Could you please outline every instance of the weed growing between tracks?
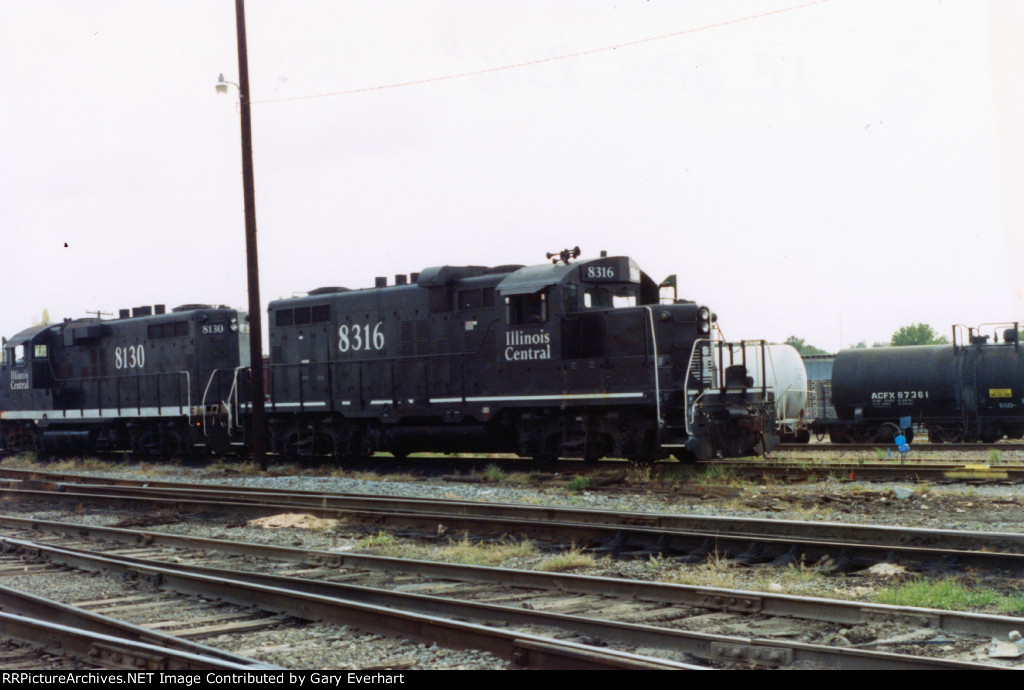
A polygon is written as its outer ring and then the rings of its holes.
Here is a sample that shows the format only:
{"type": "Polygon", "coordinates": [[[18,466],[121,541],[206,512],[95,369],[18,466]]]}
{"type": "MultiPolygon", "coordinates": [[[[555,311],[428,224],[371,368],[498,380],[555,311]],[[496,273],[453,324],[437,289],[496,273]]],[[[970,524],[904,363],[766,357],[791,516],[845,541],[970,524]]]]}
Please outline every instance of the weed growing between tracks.
{"type": "Polygon", "coordinates": [[[1024,593],[1006,595],[987,588],[980,588],[964,583],[956,578],[949,577],[934,581],[917,579],[895,585],[879,591],[877,599],[880,603],[902,606],[910,606],[951,610],[970,610],[993,609],[1005,614],[1018,615],[1024,613],[1024,593]]]}
{"type": "Polygon", "coordinates": [[[505,481],[506,477],[505,471],[495,464],[491,464],[486,467],[483,475],[485,481],[495,483],[505,481]]]}
{"type": "Polygon", "coordinates": [[[549,557],[542,561],[538,566],[538,570],[549,572],[563,572],[596,567],[596,560],[594,556],[584,552],[582,548],[574,546],[569,550],[557,555],[549,557]]]}
{"type": "Polygon", "coordinates": [[[39,465],[38,456],[34,453],[24,453],[5,458],[0,461],[0,466],[13,469],[38,469],[39,465]]]}
{"type": "Polygon", "coordinates": [[[11,469],[42,470],[49,472],[95,471],[95,472],[115,470],[119,467],[117,463],[102,460],[92,457],[55,459],[42,462],[35,453],[23,453],[0,460],[0,466],[11,469]]]}
{"type": "Polygon", "coordinates": [[[530,540],[525,540],[520,542],[504,541],[493,543],[473,543],[464,537],[462,541],[451,542],[446,546],[440,547],[437,554],[439,560],[468,565],[491,566],[499,566],[513,559],[531,557],[536,555],[536,548],[530,540]]]}
{"type": "Polygon", "coordinates": [[[578,475],[568,482],[565,488],[568,493],[575,493],[577,494],[587,490],[590,486],[590,478],[585,476],[578,475]]]}
{"type": "Polygon", "coordinates": [[[520,541],[509,539],[491,542],[473,542],[467,536],[459,540],[449,540],[445,544],[433,546],[406,542],[387,532],[380,532],[375,535],[362,538],[355,543],[353,549],[385,556],[410,559],[427,560],[478,566],[503,566],[517,560],[538,558],[539,553],[533,542],[527,539],[520,541]]]}

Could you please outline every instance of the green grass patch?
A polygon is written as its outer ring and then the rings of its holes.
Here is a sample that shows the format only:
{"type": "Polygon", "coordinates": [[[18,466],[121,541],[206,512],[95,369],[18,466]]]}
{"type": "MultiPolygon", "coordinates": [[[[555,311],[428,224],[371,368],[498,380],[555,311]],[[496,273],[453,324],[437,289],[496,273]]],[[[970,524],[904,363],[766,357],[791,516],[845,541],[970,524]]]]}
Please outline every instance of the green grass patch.
{"type": "Polygon", "coordinates": [[[535,555],[535,548],[532,542],[526,540],[519,542],[505,541],[493,543],[473,543],[465,538],[460,541],[452,541],[446,546],[440,548],[436,556],[441,560],[468,565],[487,566],[499,566],[512,559],[529,557],[535,555]]]}
{"type": "Polygon", "coordinates": [[[590,478],[585,476],[577,475],[572,478],[566,485],[566,490],[570,493],[581,493],[589,488],[590,484],[590,478]]]}
{"type": "Polygon", "coordinates": [[[355,543],[355,548],[360,549],[379,549],[393,546],[398,543],[398,539],[392,534],[384,532],[378,532],[377,534],[368,536],[360,539],[355,543]]]}
{"type": "Polygon", "coordinates": [[[539,564],[538,569],[547,572],[561,572],[582,569],[596,566],[596,560],[592,555],[584,553],[580,547],[574,547],[568,551],[550,557],[544,560],[539,564]]]}
{"type": "Polygon", "coordinates": [[[505,481],[506,477],[505,471],[497,465],[493,464],[489,464],[485,469],[483,475],[484,480],[491,483],[499,483],[505,481]]]}
{"type": "Polygon", "coordinates": [[[39,464],[36,453],[24,453],[12,456],[0,460],[0,466],[15,469],[28,469],[37,468],[39,464]]]}
{"type": "Polygon", "coordinates": [[[734,468],[725,463],[712,463],[693,477],[693,483],[700,487],[717,486],[742,486],[751,483],[746,478],[742,477],[740,473],[734,468]]]}
{"type": "Polygon", "coordinates": [[[207,465],[205,469],[211,471],[250,476],[260,474],[261,470],[259,465],[252,461],[222,460],[215,460],[207,465]]]}
{"type": "Polygon", "coordinates": [[[989,609],[1009,614],[1019,614],[1024,612],[1024,594],[1007,595],[988,589],[974,587],[966,585],[954,578],[946,578],[938,581],[914,580],[898,584],[879,592],[877,596],[877,601],[884,604],[953,610],[989,609]]]}

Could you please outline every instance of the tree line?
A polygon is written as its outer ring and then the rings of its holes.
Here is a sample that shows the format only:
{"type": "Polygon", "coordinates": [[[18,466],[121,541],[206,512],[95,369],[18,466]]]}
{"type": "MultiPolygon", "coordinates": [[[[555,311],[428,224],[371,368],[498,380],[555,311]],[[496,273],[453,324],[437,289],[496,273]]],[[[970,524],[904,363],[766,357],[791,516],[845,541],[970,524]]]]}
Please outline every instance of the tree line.
{"type": "MultiPolygon", "coordinates": [[[[878,347],[943,344],[949,344],[949,338],[940,335],[929,325],[922,323],[917,323],[902,327],[893,334],[889,342],[876,342],[870,347],[878,347]]],[[[808,343],[802,338],[791,336],[784,343],[793,347],[802,355],[820,355],[831,354],[824,350],[808,343]]],[[[869,347],[865,341],[861,341],[850,347],[857,348],[864,348],[869,347]]]]}

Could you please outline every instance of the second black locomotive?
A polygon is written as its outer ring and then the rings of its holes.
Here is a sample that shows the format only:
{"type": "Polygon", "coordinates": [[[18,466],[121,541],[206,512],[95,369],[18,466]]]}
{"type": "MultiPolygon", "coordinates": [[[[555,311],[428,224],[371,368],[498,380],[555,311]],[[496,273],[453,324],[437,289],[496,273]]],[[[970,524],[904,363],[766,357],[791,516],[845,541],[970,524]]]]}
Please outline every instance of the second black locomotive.
{"type": "Polygon", "coordinates": [[[225,452],[240,442],[242,426],[239,401],[249,395],[247,371],[249,363],[246,313],[222,306],[184,305],[169,312],[161,305],[122,310],[118,319],[87,318],[33,326],[2,342],[0,365],[0,451],[13,452],[124,450],[171,455],[205,447],[225,452]]]}
{"type": "Polygon", "coordinates": [[[607,455],[647,460],[670,454],[686,458],[733,457],[769,449],[777,443],[772,395],[753,380],[765,381],[763,372],[752,370],[766,359],[750,351],[764,345],[733,346],[713,340],[714,316],[708,307],[685,301],[661,305],[658,285],[628,256],[529,266],[439,266],[368,289],[325,288],[270,304],[269,431],[272,449],[285,453],[331,454],[342,457],[384,450],[400,456],[417,451],[464,452],[505,452],[535,458],[580,457],[591,461],[607,455]]]}

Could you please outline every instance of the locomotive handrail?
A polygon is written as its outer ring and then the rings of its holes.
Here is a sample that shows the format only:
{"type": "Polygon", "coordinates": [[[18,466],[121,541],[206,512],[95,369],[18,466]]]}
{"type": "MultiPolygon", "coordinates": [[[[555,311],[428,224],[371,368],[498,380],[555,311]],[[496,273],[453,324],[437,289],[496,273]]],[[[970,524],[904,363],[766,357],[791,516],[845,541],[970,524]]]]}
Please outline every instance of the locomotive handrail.
{"type": "MultiPolygon", "coordinates": [[[[704,395],[707,389],[701,390],[691,402],[690,398],[691,392],[690,390],[691,376],[695,356],[702,343],[707,343],[710,349],[711,339],[696,339],[693,344],[688,362],[686,374],[684,381],[684,403],[687,407],[684,415],[685,429],[688,436],[693,436],[692,425],[695,420],[695,416],[694,411],[698,402],[704,395]]],[[[710,358],[712,370],[717,371],[714,365],[714,357],[710,358]]],[[[702,356],[700,359],[702,370],[704,365],[704,360],[702,356]]],[[[701,372],[701,381],[703,386],[703,372],[701,372]]]]}
{"type": "Polygon", "coordinates": [[[207,397],[214,381],[221,372],[232,371],[232,382],[228,392],[227,400],[218,400],[219,405],[223,408],[228,420],[228,428],[242,428],[241,419],[241,405],[238,393],[238,385],[239,373],[250,367],[244,366],[239,366],[232,369],[213,369],[204,390],[201,402],[202,426],[204,437],[208,437],[207,424],[207,397]]]}
{"type": "Polygon", "coordinates": [[[192,408],[191,403],[191,391],[190,372],[186,370],[182,370],[176,373],[184,374],[186,379],[186,390],[187,414],[186,412],[188,426],[191,427],[192,408]]]}
{"type": "MultiPolygon", "coordinates": [[[[97,408],[101,417],[104,409],[102,402],[102,391],[105,384],[114,383],[116,394],[116,408],[119,414],[123,407],[140,409],[138,386],[138,382],[144,379],[157,380],[157,409],[161,415],[164,407],[177,407],[180,414],[184,414],[191,424],[191,387],[190,374],[186,369],[181,371],[153,372],[142,372],[126,376],[55,377],[52,382],[53,389],[60,387],[74,391],[77,384],[83,391],[86,385],[96,383],[96,390],[97,408]],[[175,404],[165,404],[159,400],[159,382],[162,377],[168,377],[176,375],[184,375],[186,379],[186,398],[184,406],[179,398],[175,404]],[[134,405],[123,405],[121,398],[121,382],[128,379],[136,382],[134,405]]],[[[59,412],[67,419],[69,411],[84,412],[82,407],[73,408],[62,404],[57,408],[56,403],[53,412],[59,412]]]]}
{"type": "MultiPolygon", "coordinates": [[[[763,399],[767,400],[767,368],[770,351],[766,349],[764,340],[748,341],[744,340],[737,343],[708,339],[696,339],[692,346],[683,387],[684,397],[687,407],[684,415],[686,434],[692,435],[691,425],[695,422],[697,404],[711,389],[717,389],[721,392],[729,388],[722,375],[725,370],[724,350],[729,347],[730,367],[736,354],[734,348],[739,347],[744,368],[746,365],[747,346],[757,346],[761,349],[760,368],[761,383],[757,386],[738,386],[745,391],[761,388],[763,399]],[[703,388],[698,392],[691,391],[692,376],[695,357],[700,347],[706,343],[709,350],[707,361],[710,365],[710,379],[705,382],[704,371],[699,372],[698,380],[703,388]],[[716,353],[712,351],[717,343],[717,363],[716,353]],[[696,396],[690,400],[691,395],[696,396]]],[[[702,356],[700,362],[702,370],[706,362],[702,356]]],[[[774,373],[774,360],[772,366],[774,373]]]]}
{"type": "MultiPolygon", "coordinates": [[[[202,425],[204,437],[208,437],[207,426],[207,397],[212,384],[218,373],[226,370],[218,369],[213,369],[211,373],[206,386],[204,390],[201,402],[202,416],[202,425]]],[[[231,416],[228,408],[228,404],[222,400],[217,401],[228,410],[229,424],[231,416]]]]}
{"type": "Polygon", "coordinates": [[[238,380],[241,370],[249,368],[244,366],[234,367],[232,384],[228,394],[228,400],[226,404],[228,412],[228,429],[233,428],[234,423],[237,423],[237,428],[242,428],[241,422],[239,421],[241,417],[240,406],[238,391],[238,380]]]}
{"type": "Polygon", "coordinates": [[[661,411],[660,398],[660,390],[659,363],[657,341],[654,322],[653,311],[652,306],[646,306],[649,318],[651,334],[654,363],[653,369],[654,374],[656,412],[657,421],[659,430],[664,426],[664,422],[661,411]]]}

